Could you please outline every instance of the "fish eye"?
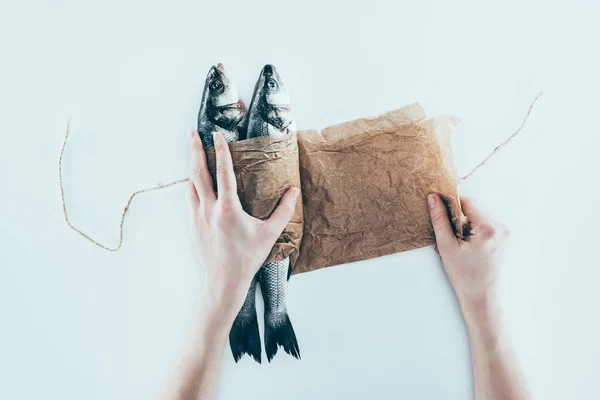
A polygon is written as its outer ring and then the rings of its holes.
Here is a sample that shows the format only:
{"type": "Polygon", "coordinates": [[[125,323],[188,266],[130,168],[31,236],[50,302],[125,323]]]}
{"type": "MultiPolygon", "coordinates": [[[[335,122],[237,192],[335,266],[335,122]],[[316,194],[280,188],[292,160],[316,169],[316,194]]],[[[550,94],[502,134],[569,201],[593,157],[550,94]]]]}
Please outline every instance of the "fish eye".
{"type": "Polygon", "coordinates": [[[218,91],[222,89],[223,88],[223,84],[220,81],[216,80],[214,81],[212,81],[209,85],[210,90],[213,91],[218,91]]]}
{"type": "Polygon", "coordinates": [[[272,78],[267,81],[267,88],[272,91],[274,91],[278,90],[278,86],[277,82],[273,79],[272,78]]]}

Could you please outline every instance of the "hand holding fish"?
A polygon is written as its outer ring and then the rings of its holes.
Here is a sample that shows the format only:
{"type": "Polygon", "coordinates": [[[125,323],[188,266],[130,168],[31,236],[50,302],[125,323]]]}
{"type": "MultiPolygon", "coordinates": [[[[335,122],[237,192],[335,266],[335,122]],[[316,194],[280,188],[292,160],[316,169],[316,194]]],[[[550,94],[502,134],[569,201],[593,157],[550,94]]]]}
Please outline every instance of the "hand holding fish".
{"type": "Polygon", "coordinates": [[[206,284],[192,331],[180,362],[175,371],[165,398],[176,400],[189,399],[213,399],[222,356],[232,324],[243,303],[254,277],[267,257],[273,245],[291,218],[300,189],[292,188],[286,192],[268,220],[263,221],[250,216],[243,210],[238,196],[232,161],[225,135],[218,131],[214,133],[216,161],[216,175],[218,194],[214,190],[213,180],[207,166],[206,155],[200,137],[196,131],[190,131],[192,174],[188,188],[191,236],[199,258],[206,271],[206,284]]]}
{"type": "Polygon", "coordinates": [[[193,130],[190,135],[191,146],[192,176],[188,189],[188,200],[190,212],[191,236],[199,258],[206,271],[207,281],[207,292],[211,300],[219,304],[220,311],[229,315],[232,322],[241,307],[252,280],[268,255],[275,242],[291,218],[299,192],[296,187],[288,190],[269,219],[264,221],[252,217],[243,210],[237,194],[236,181],[231,157],[225,137],[220,133],[215,133],[216,173],[218,195],[214,192],[212,179],[207,166],[205,153],[198,134],[193,130]]]}
{"type": "MultiPolygon", "coordinates": [[[[290,258],[263,264],[272,247],[291,218],[300,192],[296,187],[288,190],[268,220],[262,221],[244,212],[237,194],[236,181],[228,143],[265,136],[277,137],[294,134],[295,120],[287,90],[274,66],[268,64],[261,70],[247,114],[234,82],[226,73],[222,63],[210,68],[205,83],[198,118],[198,131],[190,132],[192,175],[188,188],[191,234],[198,256],[206,271],[207,282],[189,341],[167,396],[171,399],[213,399],[221,360],[228,336],[233,358],[237,363],[245,353],[260,363],[262,354],[255,300],[256,290],[260,284],[264,305],[264,340],[267,359],[271,361],[281,346],[292,357],[300,358],[300,350],[286,306],[286,288],[291,269],[290,258]],[[215,146],[217,195],[208,169],[204,149],[215,146]]],[[[501,323],[497,294],[496,278],[508,239],[508,229],[485,215],[470,199],[462,198],[463,211],[471,222],[471,235],[463,240],[455,236],[446,206],[438,195],[429,195],[428,202],[438,250],[449,279],[457,295],[468,328],[472,354],[476,398],[480,400],[503,398],[522,400],[529,398],[524,378],[501,323]]]]}

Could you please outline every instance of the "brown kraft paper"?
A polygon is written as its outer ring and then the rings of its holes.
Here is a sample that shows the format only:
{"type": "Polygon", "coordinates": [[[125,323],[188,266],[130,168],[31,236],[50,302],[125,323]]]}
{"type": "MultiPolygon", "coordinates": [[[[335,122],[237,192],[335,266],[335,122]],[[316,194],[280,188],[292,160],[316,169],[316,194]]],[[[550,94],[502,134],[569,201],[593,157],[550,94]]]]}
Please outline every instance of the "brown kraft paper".
{"type": "MultiPolygon", "coordinates": [[[[278,240],[269,256],[268,261],[280,260],[289,256],[295,274],[331,266],[368,259],[434,244],[435,240],[426,202],[427,194],[438,193],[446,202],[457,237],[463,237],[467,224],[458,198],[458,183],[449,140],[449,131],[456,121],[451,117],[427,119],[421,106],[414,104],[376,117],[361,119],[341,124],[318,131],[310,130],[280,138],[264,137],[235,142],[230,145],[241,203],[247,212],[259,219],[267,219],[287,189],[292,186],[301,187],[302,193],[292,219],[278,240]]],[[[214,150],[207,150],[210,171],[215,172],[214,150]]]]}
{"type": "MultiPolygon", "coordinates": [[[[249,214],[259,219],[264,220],[268,218],[276,207],[284,193],[293,186],[301,188],[300,180],[298,148],[295,134],[282,137],[261,137],[235,142],[229,145],[236,177],[238,194],[243,208],[249,214]]],[[[280,261],[290,256],[291,265],[295,265],[298,258],[303,229],[303,219],[302,198],[299,197],[291,220],[282,233],[268,256],[267,261],[280,261]]],[[[216,162],[214,148],[206,149],[208,167],[216,184],[215,174],[216,162]]]]}

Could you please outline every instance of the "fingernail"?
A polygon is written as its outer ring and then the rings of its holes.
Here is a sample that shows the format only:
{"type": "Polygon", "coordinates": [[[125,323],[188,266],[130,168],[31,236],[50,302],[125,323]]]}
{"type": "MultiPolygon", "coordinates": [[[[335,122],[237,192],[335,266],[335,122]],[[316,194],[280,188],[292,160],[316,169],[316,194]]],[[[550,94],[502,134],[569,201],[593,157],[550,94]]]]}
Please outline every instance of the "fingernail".
{"type": "Polygon", "coordinates": [[[215,131],[214,133],[213,131],[213,139],[215,142],[215,143],[219,141],[220,141],[223,136],[220,132],[215,131]]]}
{"type": "Polygon", "coordinates": [[[298,197],[300,193],[300,189],[296,187],[293,187],[292,190],[292,196],[293,194],[294,198],[297,198],[298,197]]]}
{"type": "Polygon", "coordinates": [[[436,203],[437,200],[435,195],[433,194],[429,194],[427,198],[429,206],[431,207],[435,207],[436,203]]]}

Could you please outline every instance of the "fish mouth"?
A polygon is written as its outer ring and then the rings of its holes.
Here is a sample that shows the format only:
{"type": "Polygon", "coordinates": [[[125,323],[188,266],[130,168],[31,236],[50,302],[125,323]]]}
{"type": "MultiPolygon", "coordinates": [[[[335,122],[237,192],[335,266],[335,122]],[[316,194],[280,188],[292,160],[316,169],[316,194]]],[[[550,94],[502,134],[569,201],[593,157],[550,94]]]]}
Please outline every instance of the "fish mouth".
{"type": "Polygon", "coordinates": [[[215,107],[218,108],[220,111],[237,110],[239,109],[241,111],[240,103],[238,100],[238,102],[227,104],[215,107]]]}
{"type": "Polygon", "coordinates": [[[209,75],[208,73],[209,78],[216,78],[223,79],[225,75],[224,74],[224,69],[223,65],[219,63],[216,67],[213,65],[209,71],[209,75]]]}
{"type": "Polygon", "coordinates": [[[220,106],[215,106],[212,117],[214,123],[222,128],[227,130],[232,131],[240,124],[244,117],[244,111],[243,103],[237,102],[228,104],[220,106]]]}
{"type": "Polygon", "coordinates": [[[291,105],[287,104],[269,104],[268,107],[269,108],[279,112],[290,112],[293,110],[292,109],[291,105]]]}
{"type": "Polygon", "coordinates": [[[273,73],[275,69],[273,65],[269,64],[268,64],[263,67],[262,72],[263,75],[273,75],[273,73]]]}

